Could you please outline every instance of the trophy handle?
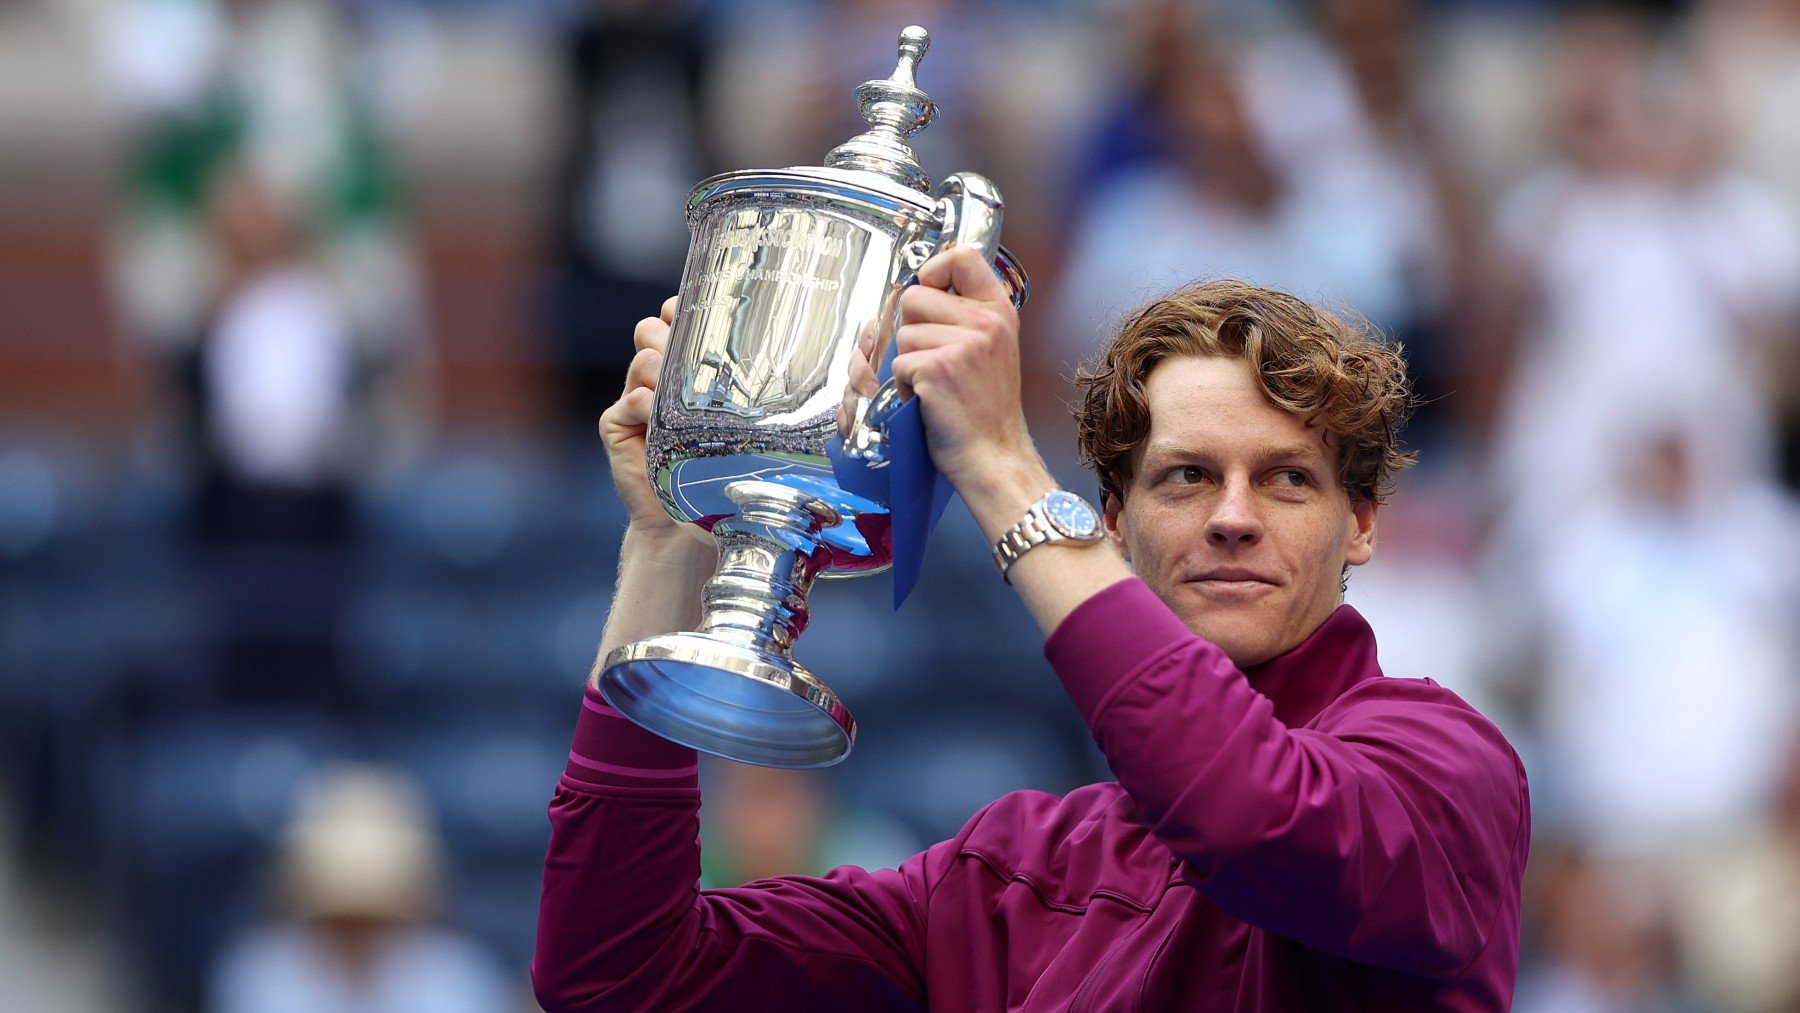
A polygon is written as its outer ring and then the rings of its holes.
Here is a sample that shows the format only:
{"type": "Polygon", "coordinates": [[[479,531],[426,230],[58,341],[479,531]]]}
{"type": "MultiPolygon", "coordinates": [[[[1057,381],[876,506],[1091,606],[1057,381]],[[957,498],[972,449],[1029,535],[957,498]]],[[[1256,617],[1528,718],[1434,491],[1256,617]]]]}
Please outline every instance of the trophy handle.
{"type": "MultiPolygon", "coordinates": [[[[996,186],[984,176],[968,172],[950,175],[940,184],[934,212],[939,224],[938,242],[918,241],[901,246],[899,253],[906,270],[913,275],[937,252],[959,246],[969,246],[979,251],[1009,289],[1016,309],[1022,303],[1026,293],[1022,275],[998,246],[1005,205],[996,186]]],[[[894,380],[890,377],[872,397],[858,399],[850,431],[844,441],[845,450],[871,467],[884,467],[888,461],[887,424],[903,403],[894,380]]]]}
{"type": "MultiPolygon", "coordinates": [[[[998,251],[1004,204],[997,188],[986,177],[973,173],[958,173],[947,177],[940,185],[935,209],[940,222],[939,250],[969,245],[979,251],[991,266],[998,251]]],[[[921,262],[916,266],[909,263],[909,269],[916,271],[921,262]]]]}

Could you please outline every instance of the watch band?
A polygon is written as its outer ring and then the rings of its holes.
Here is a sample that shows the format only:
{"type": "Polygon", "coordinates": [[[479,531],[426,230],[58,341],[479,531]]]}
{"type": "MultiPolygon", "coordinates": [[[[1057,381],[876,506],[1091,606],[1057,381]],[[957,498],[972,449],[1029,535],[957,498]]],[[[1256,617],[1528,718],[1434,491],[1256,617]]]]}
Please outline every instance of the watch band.
{"type": "Polygon", "coordinates": [[[1102,538],[1098,516],[1085,500],[1064,490],[1053,490],[1027,510],[1024,516],[1001,536],[992,547],[993,559],[1004,580],[1010,584],[1009,569],[1024,553],[1037,546],[1057,542],[1094,543],[1102,538]],[[1057,517],[1064,518],[1059,524],[1057,517]]]}

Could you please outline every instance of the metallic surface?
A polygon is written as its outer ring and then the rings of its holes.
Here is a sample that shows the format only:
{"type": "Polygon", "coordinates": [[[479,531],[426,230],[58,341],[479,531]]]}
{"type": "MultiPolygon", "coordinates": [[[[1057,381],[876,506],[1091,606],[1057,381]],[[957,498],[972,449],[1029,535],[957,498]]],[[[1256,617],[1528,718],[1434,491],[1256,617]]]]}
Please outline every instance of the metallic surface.
{"type": "Polygon", "coordinates": [[[933,101],[915,85],[917,66],[930,45],[929,34],[920,26],[909,26],[900,33],[898,66],[888,79],[867,81],[855,89],[860,111],[871,128],[832,150],[826,158],[827,167],[857,170],[883,175],[922,193],[930,190],[930,180],[905,139],[931,123],[939,112],[933,101]]]}
{"type": "MultiPolygon", "coordinates": [[[[993,184],[969,173],[949,178],[938,201],[865,173],[813,168],[723,174],[700,184],[688,202],[692,241],[648,440],[650,475],[670,515],[708,527],[733,510],[722,489],[733,480],[755,478],[788,483],[832,503],[844,521],[826,535],[837,574],[885,568],[886,505],[844,493],[833,478],[826,445],[838,433],[835,413],[849,385],[852,357],[863,353],[880,362],[898,325],[898,295],[926,259],[949,242],[976,246],[989,254],[1017,304],[1027,296],[1029,281],[997,241],[1002,205],[993,184]],[[868,351],[859,350],[858,338],[868,335],[868,351]]],[[[846,437],[852,447],[883,442],[865,425],[846,437]]]]}
{"type": "Polygon", "coordinates": [[[603,697],[622,714],[665,737],[700,750],[745,762],[784,767],[824,767],[844,757],[855,740],[855,722],[849,711],[829,688],[792,660],[787,653],[808,619],[807,592],[826,559],[820,531],[838,520],[830,506],[790,488],[766,482],[733,482],[727,491],[738,510],[712,527],[720,548],[720,564],[703,591],[704,622],[699,632],[669,634],[626,645],[607,656],[599,684],[603,697]]]}
{"type": "Polygon", "coordinates": [[[618,710],[661,735],[728,758],[776,766],[817,766],[818,751],[837,741],[839,760],[853,741],[854,723],[838,698],[787,656],[807,620],[806,596],[814,577],[875,573],[891,564],[889,504],[842,488],[828,450],[839,436],[861,467],[886,463],[885,416],[899,403],[890,388],[879,400],[851,396],[851,365],[858,356],[882,363],[898,326],[898,297],[930,255],[952,244],[980,248],[1020,305],[1028,292],[1028,279],[998,243],[1004,204],[992,183],[971,173],[948,177],[935,198],[905,139],[935,117],[936,108],[912,79],[930,38],[915,26],[901,36],[899,66],[888,80],[867,82],[856,91],[871,130],[832,151],[828,166],[726,173],[699,183],[686,204],[692,240],[646,440],[651,481],[670,516],[711,530],[720,541],[720,567],[706,587],[702,630],[650,639],[612,653],[599,676],[602,691],[618,710]],[[839,405],[853,405],[848,431],[838,431],[839,405]]]}
{"type": "Polygon", "coordinates": [[[791,659],[692,633],[673,633],[640,641],[611,654],[601,688],[609,704],[636,722],[666,738],[698,750],[747,763],[796,769],[829,766],[843,759],[854,743],[855,721],[830,689],[791,659]]]}
{"type": "Polygon", "coordinates": [[[1010,584],[1009,570],[1019,557],[1036,546],[1056,541],[1097,542],[1103,538],[1099,514],[1087,501],[1073,493],[1058,489],[1050,492],[1029,508],[1021,519],[999,537],[992,547],[992,557],[1002,577],[1010,584]]]}

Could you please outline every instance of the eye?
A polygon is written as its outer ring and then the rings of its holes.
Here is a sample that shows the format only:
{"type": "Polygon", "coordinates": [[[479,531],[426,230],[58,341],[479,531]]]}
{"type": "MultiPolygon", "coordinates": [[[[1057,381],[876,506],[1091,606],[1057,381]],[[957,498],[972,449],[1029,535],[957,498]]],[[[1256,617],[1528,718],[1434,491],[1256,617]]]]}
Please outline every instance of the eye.
{"type": "Polygon", "coordinates": [[[1198,466],[1190,465],[1174,467],[1167,473],[1167,480],[1176,484],[1188,485],[1197,484],[1205,480],[1206,476],[1204,470],[1198,466]]]}
{"type": "Polygon", "coordinates": [[[1304,470],[1289,468],[1280,470],[1274,473],[1273,478],[1277,485],[1286,488],[1302,488],[1311,484],[1311,478],[1304,470]]]}

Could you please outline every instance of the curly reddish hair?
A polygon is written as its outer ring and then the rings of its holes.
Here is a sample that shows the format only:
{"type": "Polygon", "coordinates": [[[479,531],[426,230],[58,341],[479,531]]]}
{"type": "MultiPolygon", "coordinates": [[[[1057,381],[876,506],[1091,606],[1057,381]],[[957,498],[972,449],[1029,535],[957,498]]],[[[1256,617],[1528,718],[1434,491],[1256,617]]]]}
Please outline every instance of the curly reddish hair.
{"type": "Polygon", "coordinates": [[[1401,348],[1362,325],[1354,325],[1286,293],[1234,280],[1210,280],[1183,287],[1130,314],[1093,364],[1079,368],[1074,378],[1085,394],[1076,412],[1081,459],[1098,473],[1102,496],[1122,499],[1131,475],[1131,453],[1147,437],[1151,419],[1143,387],[1151,371],[1165,359],[1184,356],[1226,356],[1248,361],[1270,403],[1326,430],[1328,445],[1336,449],[1339,481],[1352,501],[1382,503],[1391,492],[1395,474],[1414,463],[1417,454],[1400,450],[1399,433],[1414,403],[1401,348]]]}

